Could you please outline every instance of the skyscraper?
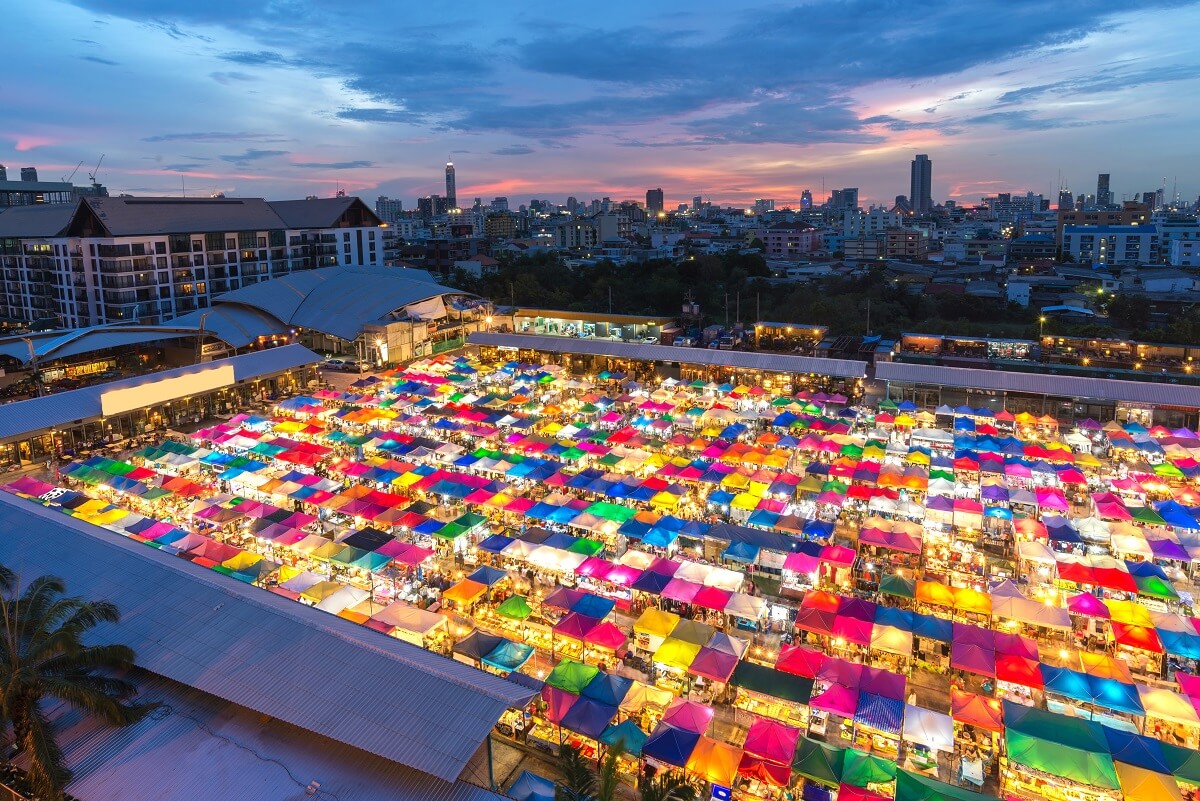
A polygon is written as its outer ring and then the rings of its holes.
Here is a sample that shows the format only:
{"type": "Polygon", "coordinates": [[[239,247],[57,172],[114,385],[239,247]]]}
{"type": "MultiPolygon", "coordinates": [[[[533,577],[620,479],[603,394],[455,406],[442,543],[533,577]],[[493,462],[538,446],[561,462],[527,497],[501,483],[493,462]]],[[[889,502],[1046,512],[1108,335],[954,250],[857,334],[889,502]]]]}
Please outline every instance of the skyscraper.
{"type": "Polygon", "coordinates": [[[1075,203],[1072,193],[1069,189],[1064,189],[1059,192],[1057,207],[1059,210],[1072,209],[1075,207],[1075,203]]]}
{"type": "Polygon", "coordinates": [[[403,210],[402,200],[398,199],[393,199],[386,196],[379,196],[375,204],[375,213],[383,222],[394,223],[398,220],[403,210]]]}
{"type": "Polygon", "coordinates": [[[457,208],[457,204],[455,174],[455,169],[452,162],[448,160],[445,170],[446,201],[449,208],[457,208]]]}
{"type": "Polygon", "coordinates": [[[35,167],[23,167],[21,170],[21,181],[26,182],[38,182],[38,174],[35,167]]]}
{"type": "Polygon", "coordinates": [[[1105,206],[1112,205],[1113,199],[1112,193],[1110,189],[1110,174],[1099,174],[1098,176],[1096,196],[1095,201],[1098,206],[1105,206]]]}
{"type": "Polygon", "coordinates": [[[918,215],[928,214],[933,208],[931,189],[932,163],[926,154],[918,154],[911,163],[909,202],[914,213],[918,215]]]}
{"type": "Polygon", "coordinates": [[[801,209],[812,209],[812,195],[811,190],[805,189],[801,192],[800,205],[801,209]]]}
{"type": "Polygon", "coordinates": [[[664,194],[662,188],[656,188],[646,190],[646,208],[647,212],[657,213],[664,210],[664,194]]]}

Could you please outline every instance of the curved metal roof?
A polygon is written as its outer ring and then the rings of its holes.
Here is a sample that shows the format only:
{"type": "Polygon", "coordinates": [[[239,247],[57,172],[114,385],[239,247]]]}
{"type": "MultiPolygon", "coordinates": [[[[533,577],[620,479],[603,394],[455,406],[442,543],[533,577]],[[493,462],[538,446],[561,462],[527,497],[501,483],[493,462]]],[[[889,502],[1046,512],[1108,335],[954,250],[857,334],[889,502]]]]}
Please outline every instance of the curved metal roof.
{"type": "Polygon", "coordinates": [[[173,321],[165,325],[153,326],[130,324],[107,324],[77,329],[42,332],[0,339],[0,355],[12,356],[27,365],[30,361],[29,344],[25,339],[31,339],[38,359],[42,361],[57,359],[119,347],[126,347],[153,342],[195,336],[197,332],[190,326],[173,321]]]}
{"type": "Polygon", "coordinates": [[[287,325],[308,328],[346,340],[356,339],[365,324],[377,321],[405,306],[442,295],[462,293],[437,283],[426,271],[396,267],[378,268],[341,266],[298,272],[239,289],[219,297],[214,304],[214,311],[220,311],[223,306],[242,306],[263,311],[287,325]]]}

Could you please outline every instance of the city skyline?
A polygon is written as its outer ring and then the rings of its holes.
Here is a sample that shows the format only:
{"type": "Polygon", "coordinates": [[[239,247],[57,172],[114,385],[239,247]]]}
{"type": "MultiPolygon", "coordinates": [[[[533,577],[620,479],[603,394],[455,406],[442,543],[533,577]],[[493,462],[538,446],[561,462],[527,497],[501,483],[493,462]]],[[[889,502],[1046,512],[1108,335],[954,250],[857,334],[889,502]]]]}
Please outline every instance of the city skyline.
{"type": "Polygon", "coordinates": [[[559,8],[553,21],[518,14],[504,17],[467,4],[448,20],[438,10],[413,7],[397,20],[382,7],[353,18],[298,1],[281,12],[267,2],[192,4],[130,0],[80,0],[15,6],[6,18],[15,73],[0,154],[11,175],[36,165],[42,180],[57,180],[82,163],[76,182],[106,153],[99,179],[115,193],[204,195],[213,192],[276,198],[347,193],[414,199],[444,192],[446,159],[456,162],[459,205],[500,195],[522,204],[532,197],[643,199],[648,188],[662,186],[668,210],[698,194],[721,204],[751,205],[757,197],[796,207],[805,188],[821,203],[835,187],[859,187],[861,203],[887,205],[910,188],[909,162],[920,152],[936,162],[931,197],[969,202],[995,192],[1093,193],[1099,173],[1110,173],[1116,202],[1163,186],[1190,202],[1200,190],[1200,174],[1179,131],[1193,128],[1200,113],[1182,101],[1200,82],[1187,34],[1200,20],[1197,3],[1143,2],[1116,11],[1081,2],[1061,4],[1051,13],[1033,3],[925,7],[920,18],[904,17],[905,7],[883,2],[814,2],[799,8],[678,4],[650,16],[631,4],[616,4],[600,23],[583,9],[559,8]]]}

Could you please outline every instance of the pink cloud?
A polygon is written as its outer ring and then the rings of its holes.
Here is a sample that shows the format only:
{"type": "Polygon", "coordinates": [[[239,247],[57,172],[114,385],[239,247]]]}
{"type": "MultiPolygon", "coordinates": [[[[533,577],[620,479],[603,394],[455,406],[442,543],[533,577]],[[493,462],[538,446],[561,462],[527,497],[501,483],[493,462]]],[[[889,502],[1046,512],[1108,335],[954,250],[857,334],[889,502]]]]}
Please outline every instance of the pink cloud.
{"type": "Polygon", "coordinates": [[[50,137],[37,135],[17,135],[15,142],[15,150],[19,152],[29,151],[39,147],[55,144],[58,140],[50,137]]]}

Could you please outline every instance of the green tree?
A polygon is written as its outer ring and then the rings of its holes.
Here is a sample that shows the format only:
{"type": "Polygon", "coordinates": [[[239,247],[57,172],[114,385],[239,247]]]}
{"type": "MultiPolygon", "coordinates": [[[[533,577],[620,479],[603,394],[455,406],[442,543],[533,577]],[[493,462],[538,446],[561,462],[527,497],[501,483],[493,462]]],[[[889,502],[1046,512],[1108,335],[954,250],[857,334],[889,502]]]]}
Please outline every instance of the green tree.
{"type": "Polygon", "coordinates": [[[22,590],[14,573],[0,565],[0,707],[4,728],[11,734],[16,749],[29,759],[28,779],[37,795],[46,801],[64,798],[64,788],[73,779],[42,706],[53,698],[116,727],[136,723],[158,705],[132,703],[137,687],[129,681],[111,674],[132,667],[135,653],[128,646],[113,644],[84,644],[89,632],[101,624],[119,622],[119,611],[113,603],[66,596],[63,580],[48,575],[33,580],[22,590]]]}
{"type": "Polygon", "coordinates": [[[559,751],[559,767],[563,775],[563,780],[556,785],[555,801],[596,801],[597,781],[588,761],[577,748],[568,744],[563,744],[559,751]]]}
{"type": "Polygon", "coordinates": [[[596,801],[614,801],[619,784],[618,769],[618,761],[624,751],[619,747],[614,747],[607,752],[600,766],[596,788],[596,801]]]}
{"type": "Polygon", "coordinates": [[[640,801],[695,801],[699,796],[698,787],[685,775],[675,771],[670,772],[662,772],[650,779],[643,781],[640,788],[640,801]]]}

